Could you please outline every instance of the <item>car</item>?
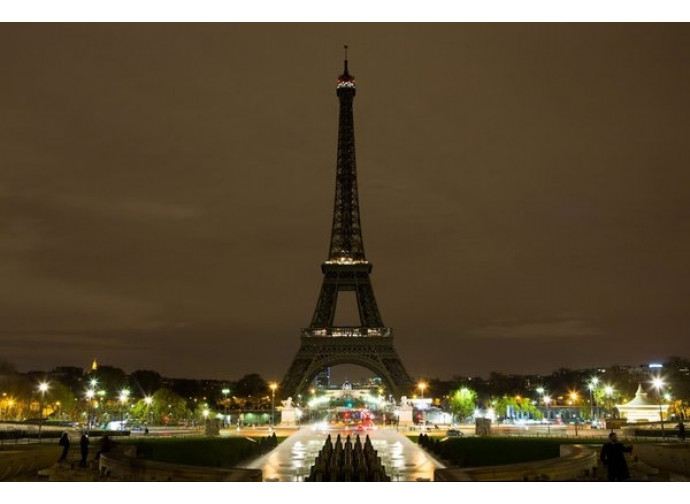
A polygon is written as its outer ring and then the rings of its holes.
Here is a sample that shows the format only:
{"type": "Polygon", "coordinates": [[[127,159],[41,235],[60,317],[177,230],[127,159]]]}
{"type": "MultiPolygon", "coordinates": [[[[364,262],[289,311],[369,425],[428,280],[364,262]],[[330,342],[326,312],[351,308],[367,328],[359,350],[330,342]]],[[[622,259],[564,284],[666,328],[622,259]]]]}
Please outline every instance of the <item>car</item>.
{"type": "Polygon", "coordinates": [[[456,429],[448,429],[446,432],[446,436],[451,437],[462,437],[463,435],[464,434],[460,431],[456,429]]]}

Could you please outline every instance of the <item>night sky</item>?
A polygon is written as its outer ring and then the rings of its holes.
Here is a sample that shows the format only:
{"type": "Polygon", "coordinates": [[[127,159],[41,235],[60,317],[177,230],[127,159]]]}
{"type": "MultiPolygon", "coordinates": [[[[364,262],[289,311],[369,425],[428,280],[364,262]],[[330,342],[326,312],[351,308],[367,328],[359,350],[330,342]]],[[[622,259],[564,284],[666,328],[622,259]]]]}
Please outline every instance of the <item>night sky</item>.
{"type": "Polygon", "coordinates": [[[487,375],[493,370],[509,373],[548,373],[555,369],[645,363],[674,355],[688,356],[690,253],[690,27],[686,24],[398,24],[215,24],[12,24],[0,30],[0,355],[22,371],[47,370],[59,365],[89,366],[92,359],[128,370],[153,369],[166,376],[231,379],[256,371],[268,380],[281,380],[298,348],[300,329],[310,323],[322,280],[320,265],[327,257],[334,197],[338,108],[334,82],[342,70],[343,44],[349,44],[350,72],[356,76],[355,124],[362,231],[375,293],[384,323],[394,330],[394,345],[411,376],[487,375]]]}

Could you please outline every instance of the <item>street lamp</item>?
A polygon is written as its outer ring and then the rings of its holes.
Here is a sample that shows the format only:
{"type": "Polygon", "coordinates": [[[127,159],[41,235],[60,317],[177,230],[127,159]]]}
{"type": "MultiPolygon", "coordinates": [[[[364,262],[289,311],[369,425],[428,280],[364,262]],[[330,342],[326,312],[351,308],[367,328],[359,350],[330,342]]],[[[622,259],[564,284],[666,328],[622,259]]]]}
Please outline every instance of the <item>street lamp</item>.
{"type": "Polygon", "coordinates": [[[547,408],[547,433],[550,437],[550,407],[551,397],[547,395],[543,396],[543,400],[547,408]]]}
{"type": "Polygon", "coordinates": [[[613,420],[612,406],[611,403],[611,399],[614,393],[614,389],[611,385],[607,385],[604,387],[604,391],[606,399],[605,403],[606,409],[606,415],[610,416],[613,420]]]}
{"type": "Polygon", "coordinates": [[[10,414],[10,409],[14,404],[14,400],[12,399],[8,399],[7,404],[6,420],[9,420],[10,414]]]}
{"type": "Polygon", "coordinates": [[[120,395],[119,399],[121,403],[122,407],[121,408],[121,427],[120,425],[121,430],[124,430],[125,416],[125,405],[128,399],[130,392],[127,388],[123,388],[120,395]]]}
{"type": "Polygon", "coordinates": [[[229,424],[227,416],[228,406],[228,396],[230,392],[230,388],[225,388],[221,390],[224,397],[224,411],[225,417],[224,422],[225,420],[226,425],[229,424]]]}
{"type": "MultiPolygon", "coordinates": [[[[546,398],[545,391],[544,387],[538,387],[536,390],[538,394],[542,396],[542,400],[546,405],[547,403],[546,398]]],[[[550,433],[549,415],[550,411],[547,406],[547,410],[546,419],[549,431],[550,433]]],[[[550,397],[549,400],[550,402],[550,397]]]]}
{"type": "Polygon", "coordinates": [[[150,396],[145,396],[144,401],[146,405],[146,420],[149,424],[153,424],[150,418],[150,407],[154,399],[150,396]]]}
{"type": "Polygon", "coordinates": [[[38,433],[39,443],[42,436],[43,412],[44,406],[45,394],[49,388],[49,384],[47,382],[43,382],[39,384],[38,389],[41,392],[40,407],[39,428],[38,433]]]}
{"type": "Polygon", "coordinates": [[[588,385],[590,396],[590,420],[594,421],[594,401],[595,397],[593,394],[593,392],[597,387],[599,380],[597,377],[593,377],[588,385]]]}
{"type": "Polygon", "coordinates": [[[271,426],[275,426],[275,401],[274,403],[275,396],[275,392],[278,387],[277,383],[273,382],[268,386],[271,390],[271,399],[272,409],[271,422],[271,426]]]}
{"type": "MultiPolygon", "coordinates": [[[[573,391],[569,394],[572,402],[574,407],[577,408],[577,402],[579,398],[579,396],[577,392],[573,391]]],[[[578,410],[576,409],[575,412],[574,418],[575,428],[575,436],[578,436],[578,410]]]]}
{"type": "MultiPolygon", "coordinates": [[[[417,386],[420,390],[421,394],[421,399],[424,399],[424,391],[427,387],[427,383],[423,381],[420,381],[417,386]]],[[[422,402],[422,420],[421,422],[423,427],[425,424],[425,416],[424,405],[422,402]]]]}
{"type": "Polygon", "coordinates": [[[661,379],[662,378],[658,376],[652,379],[652,386],[657,389],[657,393],[659,408],[659,412],[662,434],[662,439],[665,438],[664,422],[662,410],[662,391],[666,383],[661,379]]]}
{"type": "Polygon", "coordinates": [[[90,430],[92,427],[92,414],[93,400],[95,393],[96,392],[92,389],[88,389],[85,394],[88,404],[87,430],[90,430]]]}

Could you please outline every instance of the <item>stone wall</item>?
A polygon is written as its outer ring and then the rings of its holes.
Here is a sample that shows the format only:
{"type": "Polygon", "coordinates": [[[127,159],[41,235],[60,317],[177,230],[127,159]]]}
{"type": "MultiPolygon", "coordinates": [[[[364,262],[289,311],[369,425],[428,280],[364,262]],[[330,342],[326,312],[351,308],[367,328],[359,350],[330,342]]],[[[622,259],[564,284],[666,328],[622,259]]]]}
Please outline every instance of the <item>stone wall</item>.
{"type": "Polygon", "coordinates": [[[597,466],[598,454],[596,450],[582,445],[561,445],[560,458],[514,464],[469,468],[457,468],[437,469],[434,474],[434,481],[575,481],[589,479],[597,466]]]}
{"type": "Polygon", "coordinates": [[[210,481],[231,482],[262,482],[262,473],[261,469],[225,468],[204,467],[156,462],[134,457],[132,452],[126,453],[118,449],[101,455],[99,462],[99,470],[103,476],[107,476],[115,481],[149,482],[158,481],[198,482],[210,481]]]}

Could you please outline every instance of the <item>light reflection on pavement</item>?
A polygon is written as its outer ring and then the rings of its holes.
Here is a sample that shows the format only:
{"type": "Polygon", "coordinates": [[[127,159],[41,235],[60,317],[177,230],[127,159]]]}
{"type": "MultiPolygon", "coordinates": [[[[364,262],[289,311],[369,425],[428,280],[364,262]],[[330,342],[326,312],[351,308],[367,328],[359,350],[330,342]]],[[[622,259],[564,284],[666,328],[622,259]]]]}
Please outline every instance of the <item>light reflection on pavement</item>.
{"type": "MultiPolygon", "coordinates": [[[[316,428],[304,425],[269,453],[244,465],[244,467],[262,469],[264,481],[296,482],[305,480],[316,457],[323,446],[329,433],[334,444],[339,433],[344,444],[347,434],[354,443],[357,432],[353,430],[316,428]]],[[[362,444],[368,434],[374,448],[378,453],[387,475],[394,481],[433,481],[433,473],[435,469],[445,467],[414,443],[395,430],[386,428],[359,432],[362,444]]]]}

